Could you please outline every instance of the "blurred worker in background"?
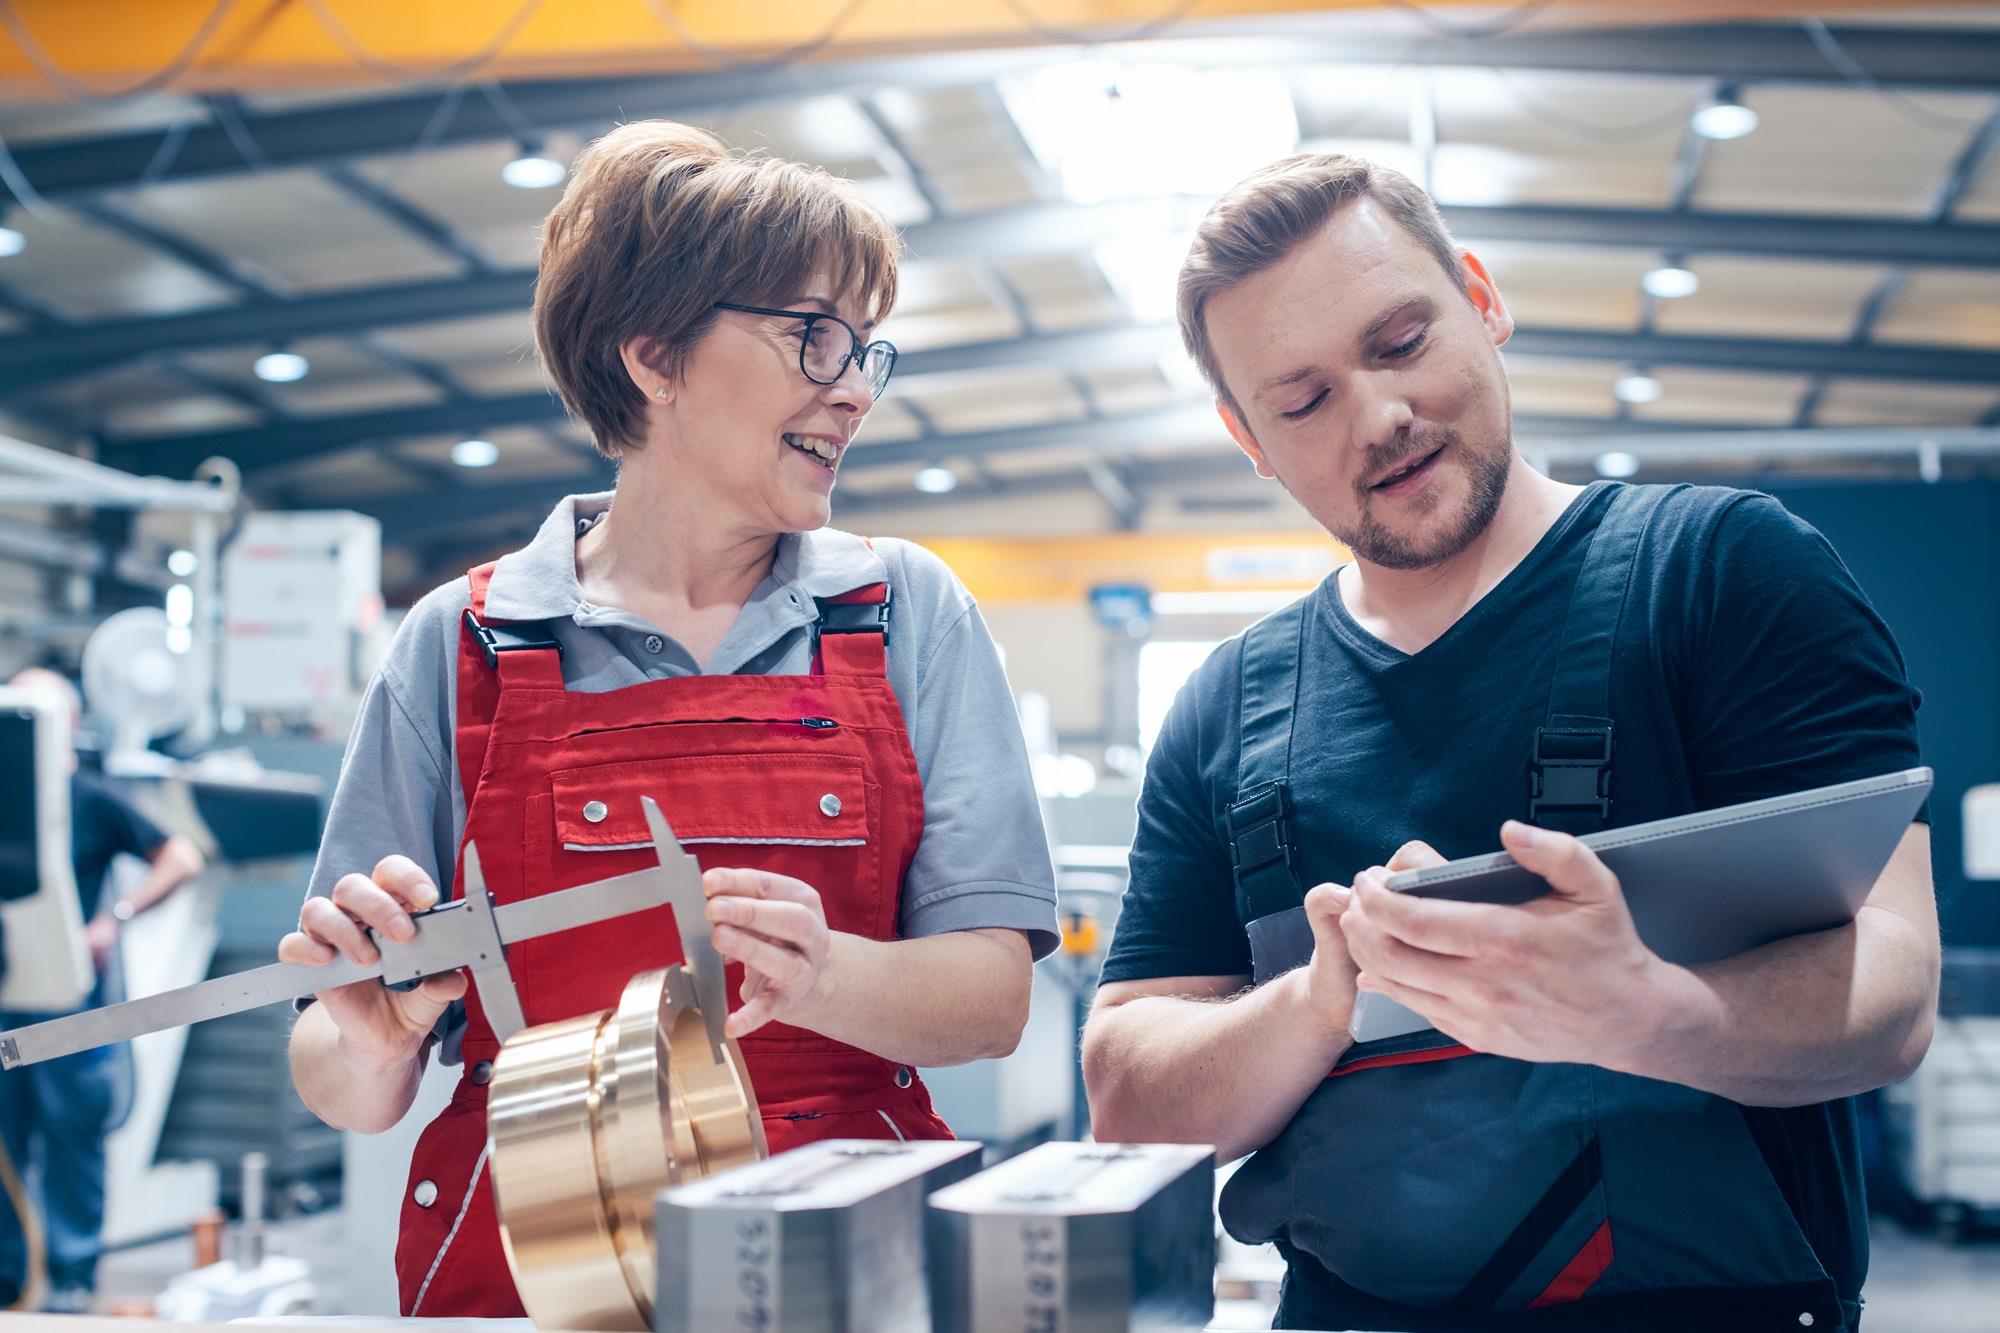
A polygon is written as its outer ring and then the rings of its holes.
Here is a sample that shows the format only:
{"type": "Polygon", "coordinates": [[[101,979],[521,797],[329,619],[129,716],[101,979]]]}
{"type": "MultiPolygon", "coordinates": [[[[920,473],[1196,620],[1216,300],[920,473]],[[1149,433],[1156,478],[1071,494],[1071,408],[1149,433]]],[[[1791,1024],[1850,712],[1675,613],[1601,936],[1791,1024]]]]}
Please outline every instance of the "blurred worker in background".
{"type": "MultiPolygon", "coordinates": [[[[0,1306],[16,1305],[31,1281],[29,1231],[37,1222],[21,1215],[24,1208],[33,1207],[45,1236],[49,1289],[45,1310],[74,1313],[88,1311],[93,1296],[105,1199],[105,1139],[120,1117],[120,1069],[130,1052],[122,1043],[0,1073],[0,1134],[25,1196],[10,1189],[10,1206],[0,1210],[0,1306]]],[[[166,834],[99,775],[75,766],[70,791],[72,861],[96,982],[83,1007],[92,1008],[123,999],[117,946],[123,926],[201,872],[205,858],[186,836],[166,834]],[[149,863],[144,879],[124,895],[105,894],[107,873],[121,852],[149,863]]],[[[81,719],[82,701],[73,684],[52,670],[31,668],[14,676],[11,685],[55,695],[70,712],[73,731],[81,719]]],[[[50,1013],[0,1011],[0,1028],[10,1029],[60,1016],[50,1013]]]]}

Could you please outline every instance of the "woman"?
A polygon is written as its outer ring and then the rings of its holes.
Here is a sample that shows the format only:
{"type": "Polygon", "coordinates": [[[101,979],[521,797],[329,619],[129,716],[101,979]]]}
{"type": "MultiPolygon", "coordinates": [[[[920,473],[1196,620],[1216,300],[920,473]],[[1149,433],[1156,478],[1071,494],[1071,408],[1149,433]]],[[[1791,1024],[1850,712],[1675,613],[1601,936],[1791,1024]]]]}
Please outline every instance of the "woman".
{"type": "MultiPolygon", "coordinates": [[[[711,136],[667,122],[627,125],[589,147],[545,228],[535,310],[537,349],[566,404],[620,468],[615,493],[563,499],[527,547],[429,594],[407,617],[358,717],[300,926],[279,947],[285,961],[373,960],[363,927],[407,940],[411,913],[448,896],[465,842],[476,842],[489,892],[500,902],[609,877],[652,862],[639,800],[653,795],[704,868],[712,938],[731,968],[730,1034],[741,1037],[773,1152],[823,1137],[950,1137],[911,1066],[960,1063],[1011,1051],[1025,1022],[1032,959],[1055,944],[1053,879],[1021,740],[993,645],[964,588],[921,548],[826,530],[838,464],[893,370],[894,348],[864,336],[894,303],[897,238],[844,183],[790,162],[733,157],[711,136]],[[477,630],[497,624],[530,647],[489,655],[477,630]]],[[[421,1137],[406,1192],[396,1261],[405,1315],[520,1315],[499,1240],[485,1165],[485,1091],[497,1045],[460,973],[400,994],[370,982],[326,991],[301,1016],[290,1043],[294,1078],[304,1102],[331,1125],[377,1133],[404,1115],[450,1006],[464,998],[463,1074],[450,1105],[421,1137]]],[[[509,955],[530,1025],[611,1006],[629,976],[680,956],[665,909],[526,942],[509,955]]]]}

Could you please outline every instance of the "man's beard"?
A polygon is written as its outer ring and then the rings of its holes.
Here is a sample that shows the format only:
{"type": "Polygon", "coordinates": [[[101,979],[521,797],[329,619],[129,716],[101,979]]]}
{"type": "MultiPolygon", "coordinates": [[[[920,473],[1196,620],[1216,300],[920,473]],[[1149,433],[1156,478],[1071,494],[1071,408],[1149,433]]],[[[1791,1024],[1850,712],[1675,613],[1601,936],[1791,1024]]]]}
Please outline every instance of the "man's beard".
{"type": "Polygon", "coordinates": [[[1372,488],[1362,487],[1360,514],[1353,532],[1333,532],[1360,560],[1386,569],[1411,570],[1444,564],[1467,549],[1490,525],[1504,496],[1512,460],[1511,438],[1504,438],[1492,446],[1476,451],[1466,449],[1463,435],[1448,427],[1438,427],[1415,438],[1415,445],[1382,451],[1386,456],[1379,464],[1372,459],[1364,476],[1377,476],[1398,457],[1409,462],[1434,450],[1445,450],[1464,462],[1469,488],[1465,510],[1449,528],[1421,531],[1407,536],[1390,531],[1372,517],[1372,488]]]}

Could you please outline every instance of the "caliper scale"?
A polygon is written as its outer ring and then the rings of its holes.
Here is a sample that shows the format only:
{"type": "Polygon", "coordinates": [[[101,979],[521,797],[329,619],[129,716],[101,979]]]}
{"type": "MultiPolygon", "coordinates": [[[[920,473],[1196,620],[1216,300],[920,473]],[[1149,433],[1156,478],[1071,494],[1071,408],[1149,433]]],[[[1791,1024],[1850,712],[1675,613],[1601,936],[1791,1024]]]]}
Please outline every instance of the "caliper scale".
{"type": "Polygon", "coordinates": [[[465,845],[462,897],[411,915],[417,930],[407,943],[368,931],[380,958],[376,963],[276,964],[0,1033],[0,1068],[13,1069],[154,1032],[221,1017],[366,980],[408,990],[427,977],[467,969],[493,1032],[502,1043],[489,1090],[488,1122],[496,1206],[509,1260],[526,1309],[542,1327],[648,1328],[654,1287],[652,1224],[656,1191],[768,1156],[757,1104],[739,1047],[726,1033],[727,1001],[723,961],[709,937],[699,866],[682,848],[654,800],[642,798],[659,865],[498,906],[488,896],[475,845],[465,845]],[[528,1029],[506,958],[506,946],[662,906],[672,908],[685,961],[632,978],[616,1008],[528,1029]]]}

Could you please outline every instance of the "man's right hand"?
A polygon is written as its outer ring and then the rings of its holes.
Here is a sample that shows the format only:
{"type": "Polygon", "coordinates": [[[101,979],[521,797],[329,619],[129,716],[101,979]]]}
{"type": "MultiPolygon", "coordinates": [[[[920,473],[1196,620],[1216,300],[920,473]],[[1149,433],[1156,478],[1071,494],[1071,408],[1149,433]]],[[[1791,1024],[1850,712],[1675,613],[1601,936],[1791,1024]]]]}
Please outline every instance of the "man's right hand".
{"type": "MultiPolygon", "coordinates": [[[[1308,1003],[1316,1017],[1331,1030],[1345,1032],[1350,1023],[1356,995],[1357,967],[1350,956],[1339,920],[1352,897],[1349,887],[1328,883],[1316,886],[1305,895],[1304,906],[1315,937],[1315,950],[1311,961],[1302,968],[1308,1003]]],[[[1384,866],[1370,868],[1392,874],[1446,864],[1446,859],[1426,843],[1414,840],[1401,846],[1384,866]]]]}
{"type": "MultiPolygon", "coordinates": [[[[311,896],[302,907],[299,928],[279,941],[279,961],[324,966],[340,955],[365,966],[380,960],[368,930],[401,943],[413,939],[416,928],[409,913],[434,907],[440,894],[428,875],[407,856],[383,858],[371,875],[350,874],[337,881],[330,897],[311,896]]],[[[423,1041],[447,1007],[466,993],[468,981],[462,970],[428,978],[411,991],[393,991],[374,978],[316,993],[352,1059],[361,1064],[386,1068],[406,1064],[420,1053],[423,1041]]]]}

